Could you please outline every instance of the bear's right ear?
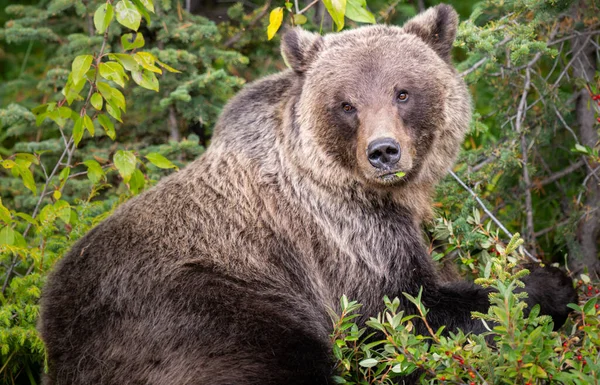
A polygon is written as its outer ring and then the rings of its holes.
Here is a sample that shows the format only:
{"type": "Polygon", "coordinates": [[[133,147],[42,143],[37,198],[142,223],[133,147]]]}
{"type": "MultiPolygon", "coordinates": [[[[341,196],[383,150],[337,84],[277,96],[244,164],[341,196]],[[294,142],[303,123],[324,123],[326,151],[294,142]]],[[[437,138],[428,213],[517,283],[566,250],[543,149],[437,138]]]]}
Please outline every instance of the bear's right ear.
{"type": "Polygon", "coordinates": [[[412,18],[403,25],[404,32],[416,35],[432,48],[443,59],[449,63],[451,59],[451,50],[456,36],[459,20],[457,12],[451,6],[444,4],[439,4],[412,18]]]}
{"type": "Polygon", "coordinates": [[[309,32],[299,27],[297,27],[290,30],[283,36],[281,49],[283,58],[287,65],[297,73],[301,74],[305,72],[318,55],[323,46],[323,38],[318,34],[309,32]]]}

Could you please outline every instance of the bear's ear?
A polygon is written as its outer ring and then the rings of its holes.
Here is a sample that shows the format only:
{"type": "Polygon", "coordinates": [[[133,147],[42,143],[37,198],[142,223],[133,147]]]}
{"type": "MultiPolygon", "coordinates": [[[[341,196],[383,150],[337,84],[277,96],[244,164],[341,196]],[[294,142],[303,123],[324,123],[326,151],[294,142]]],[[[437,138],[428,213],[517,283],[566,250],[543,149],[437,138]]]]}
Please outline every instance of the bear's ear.
{"type": "Polygon", "coordinates": [[[281,49],[283,58],[287,65],[297,73],[301,74],[305,72],[313,61],[317,58],[318,54],[323,46],[323,39],[320,35],[306,31],[299,27],[297,27],[290,30],[283,36],[281,49]]]}
{"type": "Polygon", "coordinates": [[[432,48],[443,59],[449,63],[451,58],[451,49],[456,36],[459,19],[456,11],[450,5],[440,4],[416,16],[404,24],[403,29],[406,33],[414,34],[420,38],[432,48]]]}

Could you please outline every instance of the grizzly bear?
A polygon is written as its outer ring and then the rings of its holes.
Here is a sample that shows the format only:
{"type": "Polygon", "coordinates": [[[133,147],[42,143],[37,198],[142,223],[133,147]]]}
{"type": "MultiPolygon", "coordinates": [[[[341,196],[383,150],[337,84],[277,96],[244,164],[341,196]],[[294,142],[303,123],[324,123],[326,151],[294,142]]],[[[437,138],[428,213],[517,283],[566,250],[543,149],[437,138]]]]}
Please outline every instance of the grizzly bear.
{"type": "MultiPolygon", "coordinates": [[[[487,311],[489,290],[464,282],[441,285],[422,239],[421,222],[430,217],[430,201],[435,184],[453,164],[472,114],[466,85],[451,65],[450,54],[458,23],[457,13],[448,5],[439,5],[407,22],[403,28],[378,25],[322,36],[293,28],[283,37],[282,53],[290,69],[250,84],[227,105],[216,127],[210,148],[196,161],[125,204],[76,243],[56,267],[43,292],[40,330],[47,347],[49,371],[44,384],[122,384],[305,385],[330,384],[333,370],[329,337],[332,325],[327,309],[335,307],[343,294],[363,304],[363,319],[378,314],[384,295],[403,298],[403,291],[415,295],[421,287],[431,326],[476,333],[484,331],[480,321],[471,319],[471,311],[487,311]]],[[[573,299],[568,278],[550,270],[535,270],[527,288],[531,302],[541,303],[542,310],[561,324],[568,313],[565,305],[573,299]]],[[[409,302],[402,302],[407,313],[415,310],[409,302]]]]}

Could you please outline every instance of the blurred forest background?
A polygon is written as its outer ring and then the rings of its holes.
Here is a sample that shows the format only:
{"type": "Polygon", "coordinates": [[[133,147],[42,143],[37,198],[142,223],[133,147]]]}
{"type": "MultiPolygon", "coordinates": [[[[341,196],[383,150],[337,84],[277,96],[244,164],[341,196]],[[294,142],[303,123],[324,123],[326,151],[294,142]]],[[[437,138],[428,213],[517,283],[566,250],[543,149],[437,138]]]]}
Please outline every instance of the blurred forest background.
{"type": "MultiPolygon", "coordinates": [[[[438,1],[360,0],[335,1],[321,0],[287,3],[283,0],[108,0],[0,0],[0,357],[0,382],[36,384],[44,365],[44,348],[35,331],[40,293],[47,273],[72,244],[123,202],[199,156],[210,143],[212,129],[224,104],[246,83],[285,68],[279,52],[279,37],[293,23],[323,34],[372,22],[398,25],[438,1]]],[[[525,258],[566,266],[587,300],[598,297],[595,280],[600,272],[600,159],[599,155],[600,105],[600,4],[595,0],[471,0],[450,2],[462,16],[454,53],[455,66],[470,86],[476,113],[454,171],[440,184],[435,202],[437,217],[427,230],[433,258],[466,277],[476,278],[499,251],[494,245],[507,241],[515,233],[523,234],[525,258]]]]}

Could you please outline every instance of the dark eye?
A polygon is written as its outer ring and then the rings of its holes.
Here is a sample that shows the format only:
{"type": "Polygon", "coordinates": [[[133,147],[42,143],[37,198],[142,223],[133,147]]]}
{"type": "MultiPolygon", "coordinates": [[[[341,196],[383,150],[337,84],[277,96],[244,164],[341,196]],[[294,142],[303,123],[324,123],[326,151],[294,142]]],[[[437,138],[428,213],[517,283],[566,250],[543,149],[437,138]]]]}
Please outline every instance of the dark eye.
{"type": "Polygon", "coordinates": [[[397,94],[397,100],[400,102],[405,102],[408,100],[409,96],[407,91],[403,90],[397,94]]]}
{"type": "Polygon", "coordinates": [[[351,104],[347,103],[342,103],[342,107],[343,111],[349,113],[349,112],[353,112],[355,109],[351,104]]]}

